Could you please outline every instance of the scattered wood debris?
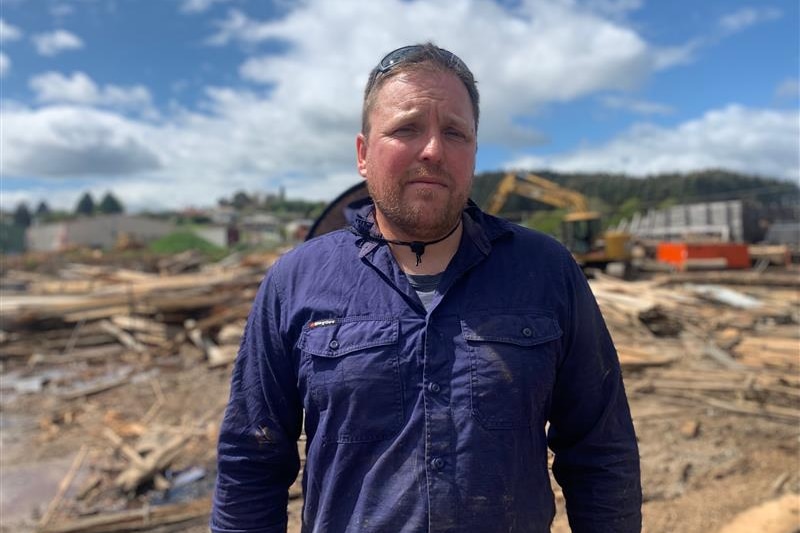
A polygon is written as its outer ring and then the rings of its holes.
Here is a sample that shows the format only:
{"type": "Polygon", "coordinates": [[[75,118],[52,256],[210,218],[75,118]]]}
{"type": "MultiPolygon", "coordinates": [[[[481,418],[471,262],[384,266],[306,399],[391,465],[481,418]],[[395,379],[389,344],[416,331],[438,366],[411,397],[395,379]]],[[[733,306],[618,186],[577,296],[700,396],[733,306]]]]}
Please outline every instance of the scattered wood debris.
{"type": "MultiPolygon", "coordinates": [[[[162,420],[168,394],[161,371],[197,369],[226,376],[224,369],[235,360],[247,315],[268,263],[237,255],[213,265],[204,265],[197,254],[186,254],[158,262],[156,273],[114,267],[71,264],[52,276],[13,270],[4,273],[3,288],[16,288],[0,298],[0,364],[5,377],[3,387],[18,395],[37,394],[52,398],[54,407],[40,416],[41,439],[55,439],[63,428],[80,426],[87,440],[37,526],[42,533],[136,531],[204,520],[209,510],[208,492],[218,423],[226,398],[217,398],[197,419],[162,420]],[[123,413],[115,403],[103,403],[101,398],[112,398],[123,388],[136,391],[140,411],[123,413]],[[191,483],[201,487],[187,499],[175,501],[164,497],[191,483]]],[[[589,281],[616,344],[629,395],[655,397],[670,405],[662,413],[683,418],[678,431],[685,443],[698,440],[706,428],[679,406],[698,406],[734,416],[757,417],[795,425],[800,421],[800,303],[796,276],[747,272],[663,274],[645,281],[625,281],[601,275],[589,281]]],[[[301,498],[299,479],[290,491],[290,498],[301,498]]]]}

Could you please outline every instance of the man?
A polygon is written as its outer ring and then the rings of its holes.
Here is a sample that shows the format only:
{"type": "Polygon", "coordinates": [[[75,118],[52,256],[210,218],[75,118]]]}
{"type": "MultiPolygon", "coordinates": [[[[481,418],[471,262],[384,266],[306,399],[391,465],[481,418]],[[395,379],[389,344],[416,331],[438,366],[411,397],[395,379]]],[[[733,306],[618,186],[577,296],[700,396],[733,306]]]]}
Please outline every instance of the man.
{"type": "Polygon", "coordinates": [[[231,396],[219,437],[219,469],[211,523],[213,532],[285,532],[287,525],[287,491],[300,469],[296,444],[304,421],[307,440],[304,488],[303,532],[548,532],[555,510],[548,474],[547,446],[555,452],[554,473],[565,494],[571,529],[580,532],[639,532],[641,497],[637,446],[614,347],[583,275],[568,252],[555,240],[482,213],[468,198],[477,149],[478,95],[472,74],[456,55],[430,44],[403,47],[387,55],[372,72],[365,92],[362,130],[356,141],[358,167],[372,197],[356,214],[351,228],[314,239],[283,256],[268,272],[249,319],[233,375],[231,396]]]}

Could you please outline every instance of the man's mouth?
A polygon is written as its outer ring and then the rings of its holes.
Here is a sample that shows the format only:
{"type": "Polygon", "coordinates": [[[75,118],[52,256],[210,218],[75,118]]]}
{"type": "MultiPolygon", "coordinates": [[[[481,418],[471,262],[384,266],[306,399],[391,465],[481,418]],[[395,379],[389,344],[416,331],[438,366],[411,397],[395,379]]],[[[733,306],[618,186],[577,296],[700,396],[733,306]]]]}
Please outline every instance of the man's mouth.
{"type": "Polygon", "coordinates": [[[415,179],[408,182],[409,185],[432,186],[436,186],[446,188],[447,186],[445,182],[441,180],[431,179],[415,179]]]}
{"type": "Polygon", "coordinates": [[[413,174],[407,182],[410,185],[427,186],[447,188],[448,186],[448,181],[445,176],[436,175],[436,173],[423,171],[418,171],[413,174]]]}

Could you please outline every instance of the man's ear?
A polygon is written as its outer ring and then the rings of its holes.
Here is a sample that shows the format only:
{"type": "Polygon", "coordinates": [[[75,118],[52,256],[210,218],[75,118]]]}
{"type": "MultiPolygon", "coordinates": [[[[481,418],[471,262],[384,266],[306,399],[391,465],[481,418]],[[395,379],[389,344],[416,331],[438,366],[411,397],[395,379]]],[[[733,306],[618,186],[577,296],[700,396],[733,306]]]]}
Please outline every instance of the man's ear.
{"type": "Polygon", "coordinates": [[[356,138],[357,162],[357,166],[359,174],[366,179],[366,170],[367,148],[367,144],[365,135],[363,133],[359,133],[356,138]]]}

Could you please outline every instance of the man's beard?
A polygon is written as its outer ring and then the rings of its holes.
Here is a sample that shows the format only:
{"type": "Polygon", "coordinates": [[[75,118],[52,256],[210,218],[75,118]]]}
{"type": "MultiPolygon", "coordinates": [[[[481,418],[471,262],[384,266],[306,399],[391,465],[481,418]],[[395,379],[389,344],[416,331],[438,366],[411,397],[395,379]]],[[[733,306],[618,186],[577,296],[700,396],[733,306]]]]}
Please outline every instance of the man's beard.
{"type": "Polygon", "coordinates": [[[385,180],[378,187],[367,178],[367,187],[370,195],[383,216],[396,228],[403,232],[410,239],[424,241],[436,240],[446,234],[455,227],[467,202],[470,186],[460,190],[456,189],[454,178],[444,171],[423,168],[407,172],[400,181],[392,182],[385,180]],[[407,201],[403,200],[404,189],[410,180],[435,176],[437,180],[447,185],[446,191],[432,184],[431,189],[423,188],[413,191],[415,197],[407,201]],[[433,202],[437,195],[441,195],[443,201],[433,202]]]}

